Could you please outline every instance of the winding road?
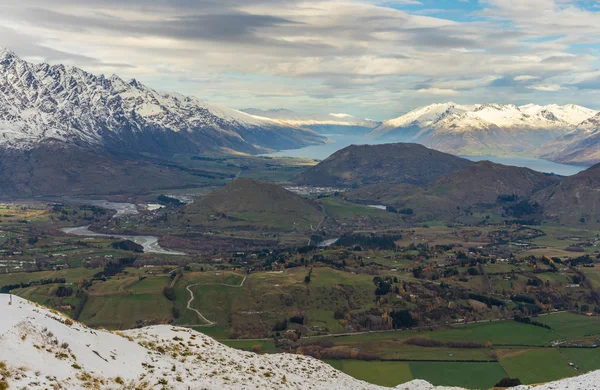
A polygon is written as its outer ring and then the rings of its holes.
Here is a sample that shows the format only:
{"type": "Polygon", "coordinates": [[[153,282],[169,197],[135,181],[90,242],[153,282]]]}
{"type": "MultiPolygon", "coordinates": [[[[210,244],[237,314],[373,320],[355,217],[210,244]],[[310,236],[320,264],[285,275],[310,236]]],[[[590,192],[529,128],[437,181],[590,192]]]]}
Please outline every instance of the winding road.
{"type": "Polygon", "coordinates": [[[243,285],[247,277],[245,274],[243,278],[239,285],[233,285],[221,283],[197,283],[189,285],[186,288],[190,295],[190,298],[187,303],[187,309],[195,312],[200,320],[207,324],[201,325],[194,325],[197,326],[208,327],[216,325],[217,323],[209,320],[199,311],[191,307],[191,305],[195,298],[194,294],[191,288],[200,285],[218,285],[235,288],[239,288],[243,287],[243,285]]]}

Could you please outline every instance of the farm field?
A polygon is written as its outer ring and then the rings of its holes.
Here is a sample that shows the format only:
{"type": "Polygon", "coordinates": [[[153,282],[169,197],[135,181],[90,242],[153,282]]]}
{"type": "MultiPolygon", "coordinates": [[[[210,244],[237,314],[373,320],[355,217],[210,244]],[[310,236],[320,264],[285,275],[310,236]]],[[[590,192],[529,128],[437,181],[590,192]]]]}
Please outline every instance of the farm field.
{"type": "Polygon", "coordinates": [[[370,362],[351,360],[346,360],[338,361],[325,361],[337,369],[345,373],[358,379],[383,386],[393,387],[411,380],[415,379],[411,370],[411,363],[407,362],[370,362]]]}
{"type": "Polygon", "coordinates": [[[595,349],[587,348],[560,348],[560,353],[573,363],[579,368],[580,372],[587,372],[595,370],[600,369],[600,349],[596,348],[595,349]]]}
{"type": "Polygon", "coordinates": [[[196,297],[190,306],[199,311],[209,320],[217,323],[217,327],[233,331],[237,330],[243,332],[243,327],[263,326],[264,323],[271,324],[301,312],[306,314],[309,329],[315,327],[330,333],[345,331],[332,313],[340,306],[352,301],[356,307],[368,307],[373,304],[368,299],[373,285],[371,276],[365,275],[354,275],[324,267],[313,269],[310,284],[304,282],[308,270],[304,268],[291,269],[279,272],[270,272],[254,273],[247,276],[243,286],[238,287],[244,277],[241,273],[231,271],[186,273],[175,285],[176,306],[183,315],[176,322],[180,324],[204,325],[195,314],[185,309],[189,298],[188,285],[196,297]]]}
{"type": "Polygon", "coordinates": [[[538,321],[548,325],[557,333],[558,339],[580,339],[586,337],[600,335],[600,317],[590,317],[569,313],[558,313],[546,316],[541,316],[537,319],[538,321]]]}
{"type": "Polygon", "coordinates": [[[448,362],[411,362],[410,366],[412,374],[415,379],[424,379],[435,385],[439,385],[460,386],[473,389],[478,388],[488,388],[493,386],[501,379],[506,376],[505,372],[500,364],[496,363],[448,362]]]}
{"type": "Polygon", "coordinates": [[[436,385],[459,386],[475,389],[491,387],[507,375],[499,363],[467,363],[445,362],[418,362],[380,361],[370,362],[351,360],[343,361],[326,361],[327,363],[353,377],[383,386],[393,387],[414,379],[422,379],[436,385]]]}
{"type": "Polygon", "coordinates": [[[567,361],[556,349],[546,348],[547,349],[524,350],[505,350],[499,351],[500,363],[510,377],[518,378],[524,383],[530,384],[546,382],[571,376],[577,375],[577,371],[570,367],[567,361]]]}

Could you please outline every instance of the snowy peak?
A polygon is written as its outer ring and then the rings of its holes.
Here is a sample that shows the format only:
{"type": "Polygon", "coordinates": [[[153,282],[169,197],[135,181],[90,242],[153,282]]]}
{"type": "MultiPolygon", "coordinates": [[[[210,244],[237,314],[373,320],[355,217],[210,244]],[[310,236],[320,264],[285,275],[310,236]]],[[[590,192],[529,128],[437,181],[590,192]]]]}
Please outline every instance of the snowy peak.
{"type": "Polygon", "coordinates": [[[577,129],[578,132],[591,133],[600,130],[600,113],[599,113],[594,116],[580,123],[577,129]]]}
{"type": "Polygon", "coordinates": [[[547,118],[555,117],[555,120],[565,122],[574,126],[578,125],[587,119],[597,114],[597,111],[584,107],[572,104],[569,104],[562,106],[554,104],[543,106],[528,104],[519,108],[525,113],[532,116],[541,115],[547,118]]]}
{"type": "Polygon", "coordinates": [[[3,62],[15,59],[16,57],[15,53],[10,50],[6,48],[0,48],[0,62],[3,62]]]}
{"type": "Polygon", "coordinates": [[[133,79],[125,81],[115,75],[108,78],[93,75],[76,67],[60,65],[34,64],[22,60],[7,49],[1,49],[0,54],[0,147],[27,150],[52,140],[74,145],[108,149],[121,148],[121,152],[177,153],[184,152],[196,153],[209,149],[224,148],[253,153],[270,149],[290,149],[322,142],[321,137],[309,131],[259,118],[234,110],[206,103],[196,98],[158,92],[133,79]]]}
{"type": "Polygon", "coordinates": [[[555,105],[542,106],[531,104],[518,107],[513,104],[499,104],[493,103],[468,105],[458,105],[452,102],[435,104],[415,109],[397,118],[385,122],[373,131],[372,135],[381,136],[397,132],[401,134],[411,128],[424,129],[415,134],[418,136],[438,130],[445,132],[472,130],[481,130],[493,128],[509,130],[555,130],[562,129],[566,133],[573,130],[575,126],[598,113],[597,111],[571,104],[563,106],[555,105]]]}

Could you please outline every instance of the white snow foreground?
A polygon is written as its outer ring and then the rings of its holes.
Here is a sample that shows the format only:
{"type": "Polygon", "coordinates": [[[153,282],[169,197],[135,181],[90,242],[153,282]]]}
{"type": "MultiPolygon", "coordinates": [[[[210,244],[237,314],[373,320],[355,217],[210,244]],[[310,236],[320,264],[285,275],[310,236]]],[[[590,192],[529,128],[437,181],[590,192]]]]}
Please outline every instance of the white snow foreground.
{"type": "MultiPolygon", "coordinates": [[[[206,336],[188,329],[164,325],[113,333],[90,329],[60,314],[15,296],[9,306],[9,295],[0,295],[0,388],[21,389],[79,389],[83,388],[112,389],[353,389],[383,389],[381,387],[357,380],[311,357],[289,354],[259,355],[230,348],[206,336]]],[[[535,389],[600,389],[600,371],[543,386],[535,389]]],[[[395,387],[404,390],[447,390],[456,388],[436,387],[424,381],[417,380],[395,387]]]]}

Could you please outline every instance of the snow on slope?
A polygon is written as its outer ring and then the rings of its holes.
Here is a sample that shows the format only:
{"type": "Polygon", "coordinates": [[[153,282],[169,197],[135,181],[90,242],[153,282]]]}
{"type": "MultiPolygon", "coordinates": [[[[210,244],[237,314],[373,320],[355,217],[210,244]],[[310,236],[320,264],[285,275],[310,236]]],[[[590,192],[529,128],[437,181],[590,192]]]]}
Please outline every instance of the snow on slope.
{"type": "MultiPolygon", "coordinates": [[[[384,388],[357,380],[314,358],[289,354],[259,355],[229,348],[204,335],[188,329],[164,325],[113,333],[99,330],[92,330],[57,313],[13,295],[11,306],[8,295],[0,295],[0,386],[5,380],[11,388],[38,389],[52,388],[73,389],[88,388],[121,389],[316,389],[374,390],[384,388]]],[[[600,389],[600,371],[535,388],[540,390],[559,389],[600,389]]],[[[449,390],[454,388],[433,386],[424,381],[416,380],[395,387],[404,390],[449,390]]],[[[529,389],[527,385],[518,389],[529,389]]]]}
{"type": "Polygon", "coordinates": [[[572,104],[568,104],[563,106],[552,104],[545,106],[541,106],[533,104],[518,107],[523,112],[531,116],[542,115],[552,115],[562,121],[570,124],[576,126],[597,114],[598,114],[598,111],[572,104]]]}
{"type": "MultiPolygon", "coordinates": [[[[90,74],[76,67],[60,65],[36,64],[25,62],[7,49],[0,49],[0,146],[22,149],[29,149],[50,139],[77,145],[103,145],[108,137],[122,137],[134,134],[138,137],[146,133],[157,132],[163,134],[175,133],[189,135],[185,140],[201,147],[235,146],[240,145],[250,151],[263,141],[270,147],[292,148],[320,142],[320,137],[308,131],[262,119],[235,110],[206,103],[196,98],[173,93],[160,93],[134,80],[125,81],[114,75],[109,78],[90,74]]],[[[183,143],[178,135],[172,144],[183,143]]],[[[147,141],[152,142],[152,134],[148,134],[147,141]]],[[[131,142],[138,145],[144,142],[131,142]]]]}
{"type": "Polygon", "coordinates": [[[452,102],[447,103],[435,104],[415,109],[397,118],[384,122],[381,127],[375,130],[375,132],[385,132],[385,129],[391,129],[400,127],[417,126],[421,128],[431,126],[448,116],[458,115],[463,113],[469,111],[469,107],[457,105],[452,102]]]}
{"type": "Polygon", "coordinates": [[[460,105],[450,102],[449,103],[435,104],[413,110],[397,118],[385,122],[373,131],[372,135],[381,136],[394,133],[400,135],[408,130],[417,128],[422,131],[411,132],[418,137],[427,132],[443,132],[493,129],[516,130],[544,130],[563,129],[564,134],[573,130],[576,125],[595,115],[597,111],[574,105],[567,105],[563,106],[553,105],[544,106],[530,105],[518,107],[512,104],[478,104],[470,106],[460,105]]]}

